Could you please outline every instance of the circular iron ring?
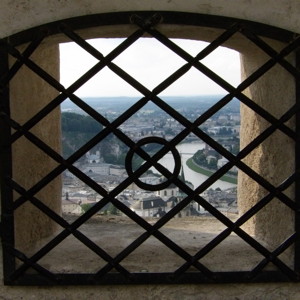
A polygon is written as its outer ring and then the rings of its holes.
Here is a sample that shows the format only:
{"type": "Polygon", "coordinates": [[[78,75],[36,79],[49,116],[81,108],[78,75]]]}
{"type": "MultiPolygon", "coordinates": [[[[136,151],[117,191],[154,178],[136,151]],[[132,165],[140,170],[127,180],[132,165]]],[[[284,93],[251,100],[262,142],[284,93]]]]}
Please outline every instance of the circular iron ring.
{"type": "MultiPolygon", "coordinates": [[[[170,150],[174,158],[175,166],[172,175],[165,181],[161,183],[155,185],[149,184],[143,182],[139,179],[138,178],[134,181],[139,188],[146,190],[155,191],[162,190],[168,187],[177,176],[179,175],[181,167],[181,160],[180,155],[176,147],[172,147],[170,150]]],[[[136,149],[141,148],[140,147],[150,143],[154,143],[164,145],[168,145],[169,143],[165,139],[158,137],[147,137],[138,141],[133,148],[129,150],[126,156],[125,161],[125,167],[129,177],[131,177],[134,173],[132,169],[132,162],[133,156],[136,150],[136,149]]]]}

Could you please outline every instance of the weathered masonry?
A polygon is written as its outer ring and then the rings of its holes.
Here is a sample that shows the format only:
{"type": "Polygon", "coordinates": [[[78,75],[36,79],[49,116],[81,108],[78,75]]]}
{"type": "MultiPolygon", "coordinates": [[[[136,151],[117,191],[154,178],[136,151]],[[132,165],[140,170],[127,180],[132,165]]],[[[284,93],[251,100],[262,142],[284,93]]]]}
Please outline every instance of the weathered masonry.
{"type": "MultiPolygon", "coordinates": [[[[1,56],[8,59],[1,60],[1,181],[4,271],[4,277],[7,284],[42,284],[153,283],[201,283],[298,281],[299,261],[298,250],[298,162],[295,154],[298,150],[298,88],[297,51],[299,47],[299,35],[281,29],[232,18],[222,18],[204,15],[153,11],[149,12],[127,12],[96,15],[54,23],[13,35],[4,33],[1,45],[1,56]],[[67,89],[59,84],[59,58],[58,43],[73,39],[100,60],[99,64],[81,80],[86,80],[101,68],[101,64],[110,66],[119,75],[145,95],[133,109],[137,109],[146,101],[154,101],[185,126],[187,130],[171,142],[157,141],[165,146],[161,153],[173,148],[186,133],[193,132],[208,143],[228,159],[229,163],[193,192],[177,180],[178,172],[169,173],[156,163],[160,154],[151,158],[139,148],[145,141],[135,145],[128,141],[128,145],[149,162],[140,171],[131,173],[128,160],[127,170],[133,183],[151,165],[157,165],[170,181],[178,185],[187,195],[185,202],[177,206],[171,214],[164,217],[156,224],[150,226],[131,214],[110,195],[104,201],[111,201],[145,230],[144,238],[153,235],[165,243],[173,251],[184,258],[186,262],[172,274],[128,274],[122,267],[122,257],[110,257],[78,233],[78,229],[104,202],[72,224],[66,223],[60,216],[61,183],[60,173],[67,168],[97,191],[105,195],[104,191],[78,171],[72,164],[77,158],[103,137],[100,133],[95,140],[85,146],[73,157],[64,161],[60,155],[60,117],[59,104],[68,97],[106,127],[107,132],[116,131],[118,124],[110,124],[100,115],[95,113],[73,94],[82,82],[77,82],[67,89]],[[187,255],[159,232],[160,227],[193,198],[197,200],[227,227],[213,242],[219,243],[234,232],[264,257],[255,268],[246,272],[212,272],[201,264],[201,258],[215,246],[211,243],[193,256],[187,255]],[[157,39],[185,59],[186,65],[155,90],[150,92],[138,83],[138,78],[131,78],[111,62],[116,54],[145,34],[157,39]],[[191,124],[160,101],[158,95],[160,90],[175,80],[192,65],[221,85],[228,93],[221,101],[191,124]],[[96,274],[53,274],[39,264],[39,259],[69,234],[73,234],[110,265],[115,266],[119,273],[106,273],[102,269],[96,274]],[[241,152],[235,157],[198,129],[199,125],[234,97],[241,101],[241,152]],[[238,186],[240,218],[234,223],[213,209],[197,195],[234,165],[240,168],[238,186]],[[232,48],[241,52],[242,84],[235,89],[201,65],[201,58],[220,45],[232,48]],[[95,50],[84,43],[84,39],[95,37],[129,37],[123,45],[108,57],[104,58],[95,50]],[[194,59],[175,46],[165,37],[204,40],[212,43],[194,59]],[[40,251],[28,257],[23,254],[40,239],[53,235],[53,240],[40,251]],[[189,273],[184,272],[193,264],[197,272],[189,273]],[[269,270],[266,266],[271,262],[276,267],[269,270]],[[57,233],[58,226],[64,229],[57,233]]],[[[127,296],[131,288],[121,287],[122,294],[127,296]]],[[[184,294],[185,286],[172,286],[170,290],[182,289],[184,294]]],[[[194,294],[201,293],[201,287],[193,287],[194,294]]],[[[251,289],[247,286],[246,291],[251,295],[251,289]]],[[[135,246],[143,241],[137,240],[135,246]]]]}

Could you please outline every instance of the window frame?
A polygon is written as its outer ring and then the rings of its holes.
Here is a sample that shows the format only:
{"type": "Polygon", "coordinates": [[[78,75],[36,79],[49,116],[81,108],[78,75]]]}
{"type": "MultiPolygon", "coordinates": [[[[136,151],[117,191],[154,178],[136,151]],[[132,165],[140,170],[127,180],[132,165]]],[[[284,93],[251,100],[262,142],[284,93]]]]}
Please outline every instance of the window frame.
{"type": "MultiPolygon", "coordinates": [[[[1,219],[4,278],[5,284],[14,285],[41,285],[64,284],[80,285],[87,284],[143,284],[147,283],[158,284],[165,283],[169,284],[180,283],[217,283],[242,282],[299,281],[300,261],[300,241],[298,237],[300,226],[299,212],[295,210],[295,228],[297,236],[293,242],[295,246],[295,261],[294,274],[287,275],[276,271],[263,271],[254,279],[246,272],[214,272],[213,277],[206,276],[204,268],[202,273],[192,274],[188,273],[176,278],[170,273],[141,273],[125,278],[120,274],[108,273],[103,277],[92,277],[88,274],[58,274],[54,276],[50,274],[29,274],[13,279],[12,275],[16,270],[14,255],[20,258],[24,263],[33,264],[14,249],[14,210],[13,189],[10,182],[12,175],[12,154],[10,142],[11,136],[11,126],[4,118],[10,115],[10,106],[9,86],[7,80],[7,74],[12,74],[8,62],[8,53],[18,46],[35,40],[39,35],[48,36],[60,34],[62,29],[67,27],[73,30],[86,29],[98,26],[136,24],[147,29],[147,22],[139,24],[150,17],[155,19],[158,15],[159,21],[169,25],[187,25],[220,29],[226,29],[241,23],[243,28],[250,29],[253,34],[274,39],[286,43],[293,41],[299,37],[294,33],[278,28],[249,21],[217,16],[175,12],[125,12],[123,13],[111,13],[79,17],[50,23],[15,34],[0,41],[0,76],[2,117],[0,121],[1,149],[1,196],[2,214],[1,219]],[[132,17],[138,15],[138,20],[132,17]]],[[[296,201],[295,206],[300,207],[300,180],[298,172],[295,172],[295,197],[296,201]]],[[[300,151],[299,134],[300,123],[299,110],[295,113],[296,121],[296,130],[297,138],[295,142],[296,153],[300,151]]],[[[299,80],[296,80],[296,104],[300,106],[300,89],[299,80]]],[[[296,53],[296,69],[300,70],[299,46],[296,53]]],[[[299,171],[300,161],[296,154],[295,169],[299,171]]]]}

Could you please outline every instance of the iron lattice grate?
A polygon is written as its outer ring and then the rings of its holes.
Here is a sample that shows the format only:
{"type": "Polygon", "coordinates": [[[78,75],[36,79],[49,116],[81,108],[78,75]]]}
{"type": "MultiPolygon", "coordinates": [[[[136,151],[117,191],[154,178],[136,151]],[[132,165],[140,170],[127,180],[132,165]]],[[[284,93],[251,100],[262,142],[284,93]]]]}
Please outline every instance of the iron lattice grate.
{"type": "Polygon", "coordinates": [[[294,211],[297,217],[299,199],[295,202],[283,192],[299,179],[296,171],[279,186],[273,185],[243,162],[244,158],[277,130],[295,141],[296,151],[298,143],[298,133],[285,124],[291,118],[298,115],[298,102],[278,119],[246,96],[243,91],[260,78],[275,65],[279,64],[294,77],[298,87],[299,71],[284,58],[298,50],[300,42],[299,37],[285,31],[249,22],[209,16],[165,12],[163,13],[128,13],[93,16],[53,23],[1,40],[0,49],[2,58],[0,67],[1,77],[1,148],[2,237],[4,256],[4,275],[6,284],[39,284],[168,283],[238,282],[299,280],[297,255],[294,269],[285,264],[278,256],[294,243],[296,252],[298,244],[297,231],[272,252],[240,227],[256,214],[275,197],[294,211]],[[30,130],[68,98],[74,103],[103,126],[103,130],[70,156],[65,159],[34,134],[30,130]],[[185,64],[151,91],[113,62],[115,58],[145,35],[149,35],[171,50],[185,61],[185,64]],[[202,124],[230,102],[233,98],[237,99],[271,124],[235,156],[200,128],[202,124]],[[30,57],[46,37],[58,33],[62,33],[98,60],[99,62],[68,88],[64,88],[60,83],[33,61],[30,57]],[[270,57],[266,62],[236,88],[231,85],[204,65],[200,61],[237,33],[242,34],[270,57]],[[234,223],[200,195],[235,165],[269,193],[234,223]],[[106,66],[144,96],[112,122],[89,106],[75,94],[78,89],[106,66]],[[228,92],[221,100],[191,122],[159,97],[160,93],[184,75],[193,67],[202,73],[228,92]],[[126,157],[126,169],[129,176],[113,190],[108,192],[73,164],[112,132],[130,149],[126,157]],[[65,171],[69,171],[104,198],[72,223],[68,222],[38,199],[37,194],[50,182],[65,171]],[[227,228],[193,255],[191,255],[160,230],[187,206],[194,200],[227,228]],[[86,236],[78,229],[108,203],[112,204],[145,231],[114,257],[110,255],[86,236]],[[22,126],[10,117],[9,83],[22,66],[26,66],[59,92],[60,94],[22,126]],[[193,190],[179,178],[181,163],[176,146],[192,133],[229,161],[203,183],[193,190]],[[61,226],[63,230],[33,255],[27,256],[14,246],[14,211],[29,201],[49,218],[61,226]],[[162,190],[171,183],[176,185],[185,195],[184,199],[163,216],[153,225],[139,216],[117,199],[118,194],[133,183],[147,190],[162,190]],[[101,269],[91,274],[56,274],[39,264],[39,260],[71,235],[75,237],[106,263],[101,269]],[[213,272],[200,261],[228,236],[233,232],[264,257],[252,270],[245,272],[213,272]],[[13,180],[11,146],[23,136],[58,163],[57,167],[28,190],[13,180]],[[118,128],[144,106],[151,101],[185,128],[170,141],[156,137],[149,137],[135,142],[118,128]],[[122,264],[123,260],[150,237],[154,237],[185,261],[175,272],[150,273],[136,273],[128,271],[122,264]],[[203,26],[226,29],[220,35],[194,58],[158,30],[160,24],[179,24],[203,26]],[[116,24],[134,24],[136,29],[124,41],[105,57],[74,31],[80,28],[116,24]],[[159,185],[153,186],[142,183],[138,178],[153,165],[167,180],[159,185]],[[260,36],[265,36],[281,40],[287,44],[281,52],[274,51],[260,36]],[[173,173],[157,162],[171,150],[175,161],[175,168],[173,173]],[[142,146],[151,143],[157,143],[163,146],[153,157],[143,150],[142,146]],[[146,161],[134,172],[131,165],[132,158],[135,153],[146,161]],[[279,271],[265,271],[265,267],[271,261],[279,271]],[[18,51],[16,46],[31,41],[23,52],[18,51]],[[8,64],[8,55],[17,59],[9,69],[8,64]],[[20,195],[17,199],[13,199],[14,191],[20,195]],[[187,272],[191,266],[195,268],[195,272],[187,272]],[[28,269],[35,269],[35,273],[28,273],[28,269]],[[15,258],[23,263],[16,265],[15,258]],[[117,272],[110,272],[114,268],[117,272]]]}

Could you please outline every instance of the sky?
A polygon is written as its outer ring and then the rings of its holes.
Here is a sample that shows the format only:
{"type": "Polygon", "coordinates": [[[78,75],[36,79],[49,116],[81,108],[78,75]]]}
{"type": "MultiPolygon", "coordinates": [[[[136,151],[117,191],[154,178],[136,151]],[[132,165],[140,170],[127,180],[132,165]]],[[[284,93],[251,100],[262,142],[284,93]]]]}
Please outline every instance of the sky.
{"type": "MultiPolygon", "coordinates": [[[[139,81],[150,90],[154,89],[158,84],[169,76],[186,62],[158,41],[152,38],[142,38],[137,41],[116,58],[113,62],[139,81]]],[[[140,93],[106,67],[102,70],[92,79],[74,93],[80,97],[96,97],[133,96],[141,96],[140,93]]],[[[82,75],[98,61],[84,50],[74,43],[65,43],[60,45],[60,65],[61,82],[66,88],[82,75]]],[[[174,83],[160,94],[164,96],[185,96],[208,95],[225,94],[224,90],[194,68],[191,68],[184,76],[174,83]]],[[[212,69],[216,73],[221,76],[231,84],[237,86],[240,82],[240,68],[239,53],[233,50],[223,47],[219,47],[203,60],[201,62],[212,69]]],[[[106,55],[124,40],[122,39],[102,39],[88,40],[88,42],[100,51],[104,55],[106,55]]],[[[194,56],[209,44],[204,42],[191,40],[173,39],[172,41],[194,56]]]]}

